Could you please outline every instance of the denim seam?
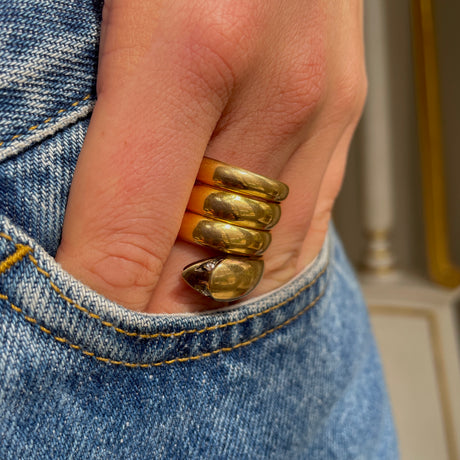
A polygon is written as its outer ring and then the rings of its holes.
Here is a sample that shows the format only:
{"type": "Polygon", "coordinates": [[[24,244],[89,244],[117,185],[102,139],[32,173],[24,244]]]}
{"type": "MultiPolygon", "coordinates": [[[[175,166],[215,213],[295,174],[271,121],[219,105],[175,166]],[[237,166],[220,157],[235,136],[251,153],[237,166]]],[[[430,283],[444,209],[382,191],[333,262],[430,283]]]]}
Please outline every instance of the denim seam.
{"type": "Polygon", "coordinates": [[[22,150],[33,144],[41,141],[47,137],[64,128],[82,118],[86,117],[93,109],[95,102],[91,97],[90,93],[82,99],[72,103],[69,107],[58,110],[54,115],[41,122],[27,128],[27,132],[22,133],[18,133],[0,142],[0,161],[4,160],[10,156],[18,154],[22,150]]]}
{"type": "MultiPolygon", "coordinates": [[[[50,122],[54,117],[63,113],[77,106],[91,97],[91,94],[87,94],[84,98],[71,104],[71,106],[64,109],[61,109],[56,112],[54,116],[49,117],[40,123],[34,125],[27,128],[27,132],[31,132],[37,129],[41,126],[50,122]]],[[[11,136],[9,140],[4,141],[0,141],[0,147],[6,143],[13,141],[19,138],[24,136],[26,134],[16,134],[11,136]]]]}
{"type": "Polygon", "coordinates": [[[14,311],[23,315],[23,318],[27,321],[38,326],[41,331],[49,335],[59,342],[67,344],[71,348],[79,351],[85,355],[107,364],[118,365],[134,368],[146,368],[198,360],[204,358],[212,356],[220,353],[227,352],[249,345],[286,326],[297,319],[313,307],[322,297],[326,291],[327,283],[323,289],[316,298],[295,315],[289,318],[282,323],[246,341],[237,344],[231,347],[224,347],[197,355],[186,357],[178,357],[166,360],[150,363],[131,363],[98,356],[94,353],[90,352],[62,337],[54,336],[52,332],[43,326],[38,324],[37,320],[25,314],[22,309],[11,303],[6,295],[0,294],[0,299],[6,300],[14,311]]]}
{"type": "MultiPolygon", "coordinates": [[[[223,328],[241,324],[255,318],[269,313],[280,308],[297,297],[304,291],[312,286],[327,270],[328,264],[319,272],[311,282],[304,286],[291,296],[283,301],[257,313],[254,313],[238,320],[199,329],[182,330],[177,332],[167,333],[162,332],[151,334],[145,334],[126,331],[113,325],[112,323],[104,320],[98,315],[81,306],[73,300],[65,295],[62,291],[50,278],[50,274],[40,267],[37,260],[29,253],[34,251],[30,246],[20,244],[16,244],[17,251],[3,262],[0,266],[0,275],[12,267],[26,256],[34,265],[37,271],[42,275],[46,277],[53,290],[65,301],[78,310],[99,321],[103,326],[111,328],[121,334],[131,337],[136,337],[146,339],[177,337],[187,334],[198,334],[223,328]]],[[[13,237],[0,232],[0,237],[4,238],[13,243],[13,237]]]]}
{"type": "Polygon", "coordinates": [[[2,274],[8,270],[23,259],[25,256],[30,254],[34,250],[30,247],[25,245],[19,244],[15,244],[16,252],[8,257],[0,263],[0,274],[2,274]]]}

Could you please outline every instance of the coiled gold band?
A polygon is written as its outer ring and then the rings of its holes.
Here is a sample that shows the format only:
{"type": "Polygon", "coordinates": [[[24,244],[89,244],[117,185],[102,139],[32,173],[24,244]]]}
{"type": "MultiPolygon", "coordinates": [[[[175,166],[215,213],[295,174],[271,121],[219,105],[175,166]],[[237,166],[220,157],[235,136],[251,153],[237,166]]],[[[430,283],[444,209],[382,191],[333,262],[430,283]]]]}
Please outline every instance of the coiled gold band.
{"type": "Polygon", "coordinates": [[[204,185],[195,185],[192,191],[187,207],[188,210],[197,214],[247,228],[251,228],[259,230],[268,230],[278,223],[281,213],[279,204],[249,197],[204,185]]]}
{"type": "Polygon", "coordinates": [[[204,157],[197,175],[197,180],[206,184],[214,186],[218,188],[237,192],[242,194],[261,198],[270,201],[278,202],[282,201],[287,197],[289,190],[287,185],[279,181],[236,167],[206,157],[204,157]]]}
{"type": "Polygon", "coordinates": [[[182,240],[229,254],[199,261],[185,267],[182,274],[184,280],[198,292],[215,300],[230,302],[249,294],[258,284],[263,274],[264,262],[259,256],[267,249],[271,242],[271,235],[268,230],[278,223],[281,213],[279,203],[287,197],[289,189],[284,183],[208,158],[204,158],[197,176],[197,183],[193,188],[181,226],[179,236],[182,240]]]}
{"type": "Polygon", "coordinates": [[[233,257],[219,257],[202,260],[194,263],[184,268],[183,277],[187,282],[191,286],[200,293],[217,301],[233,301],[238,299],[252,291],[259,282],[263,274],[264,267],[264,263],[262,259],[253,259],[242,257],[233,257]]]}
{"type": "Polygon", "coordinates": [[[179,237],[183,240],[230,254],[250,256],[260,256],[267,249],[271,242],[271,234],[266,231],[260,231],[246,228],[219,221],[188,212],[185,212],[179,234],[179,237]]]}

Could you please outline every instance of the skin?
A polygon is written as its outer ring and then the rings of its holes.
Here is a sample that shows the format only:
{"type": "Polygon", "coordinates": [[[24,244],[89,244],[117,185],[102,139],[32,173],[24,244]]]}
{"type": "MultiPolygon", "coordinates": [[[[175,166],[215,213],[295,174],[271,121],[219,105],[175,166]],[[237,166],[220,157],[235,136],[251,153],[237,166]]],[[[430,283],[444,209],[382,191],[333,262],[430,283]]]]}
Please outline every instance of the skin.
{"type": "Polygon", "coordinates": [[[152,313],[192,312],[221,306],[198,295],[181,280],[180,273],[185,265],[213,254],[204,249],[175,239],[201,160],[205,155],[286,182],[290,188],[290,196],[282,205],[282,219],[272,232],[273,243],[264,255],[266,270],[263,279],[251,296],[263,294],[286,283],[316,257],[324,241],[334,201],[341,186],[349,144],[362,111],[366,92],[362,31],[362,1],[332,2],[325,0],[173,0],[106,0],[103,15],[98,77],[98,98],[72,183],[60,246],[56,258],[66,270],[98,292],[130,309],[152,313]]]}

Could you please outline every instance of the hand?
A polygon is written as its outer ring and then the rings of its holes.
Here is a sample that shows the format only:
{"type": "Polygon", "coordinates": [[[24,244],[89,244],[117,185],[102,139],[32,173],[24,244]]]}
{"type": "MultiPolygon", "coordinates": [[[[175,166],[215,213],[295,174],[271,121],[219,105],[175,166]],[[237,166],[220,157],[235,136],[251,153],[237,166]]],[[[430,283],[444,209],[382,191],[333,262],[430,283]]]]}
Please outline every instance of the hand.
{"type": "Polygon", "coordinates": [[[203,155],[283,181],[290,186],[290,195],[283,204],[281,221],[273,231],[273,243],[264,255],[266,269],[263,279],[252,295],[258,295],[280,286],[302,270],[319,252],[326,233],[333,204],[341,184],[349,143],[361,113],[366,91],[362,35],[362,1],[333,2],[322,0],[170,0],[106,0],[103,15],[98,77],[98,98],[72,183],[61,243],[56,258],[65,269],[103,295],[129,308],[149,312],[185,312],[217,307],[215,303],[199,296],[180,279],[183,266],[209,255],[205,249],[176,240],[181,221],[203,155]]]}

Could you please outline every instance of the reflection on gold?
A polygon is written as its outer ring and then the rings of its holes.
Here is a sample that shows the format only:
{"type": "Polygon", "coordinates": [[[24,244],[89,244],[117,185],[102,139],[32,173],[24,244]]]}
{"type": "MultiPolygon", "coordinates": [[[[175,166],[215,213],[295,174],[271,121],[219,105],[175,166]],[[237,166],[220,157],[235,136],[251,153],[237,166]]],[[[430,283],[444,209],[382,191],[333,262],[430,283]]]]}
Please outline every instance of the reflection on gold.
{"type": "Polygon", "coordinates": [[[276,203],[264,201],[235,193],[213,188],[205,185],[194,185],[187,207],[191,212],[239,226],[244,227],[263,230],[268,230],[278,223],[281,215],[280,205],[276,203]]]}
{"type": "Polygon", "coordinates": [[[226,190],[233,191],[246,195],[257,197],[270,201],[278,202],[282,201],[288,196],[289,190],[287,185],[277,180],[268,178],[264,176],[208,158],[204,156],[197,175],[197,181],[226,190]]]}
{"type": "Polygon", "coordinates": [[[448,287],[455,287],[460,285],[460,268],[451,262],[448,240],[448,228],[446,208],[446,200],[444,184],[444,166],[438,69],[437,61],[432,0],[412,0],[413,34],[418,113],[419,135],[423,189],[423,199],[427,254],[430,276],[435,282],[448,287]]]}
{"type": "Polygon", "coordinates": [[[456,433],[453,421],[451,406],[449,399],[449,392],[448,381],[441,339],[441,333],[437,317],[432,311],[420,308],[404,307],[374,306],[370,306],[369,311],[372,316],[377,315],[414,317],[425,319],[428,323],[431,343],[431,349],[433,352],[433,359],[436,371],[437,386],[439,391],[439,399],[441,403],[442,413],[444,423],[448,454],[449,460],[455,460],[457,457],[456,433]]]}
{"type": "Polygon", "coordinates": [[[259,256],[267,249],[271,242],[271,235],[269,232],[245,228],[211,219],[194,214],[190,212],[185,212],[179,234],[182,240],[186,241],[227,253],[239,255],[252,256],[259,256]]]}
{"type": "Polygon", "coordinates": [[[231,256],[226,258],[218,257],[199,261],[184,268],[182,275],[185,281],[193,288],[202,294],[212,298],[214,300],[223,302],[236,300],[250,293],[258,284],[262,276],[264,269],[264,263],[262,259],[253,259],[242,257],[231,256]]]}

